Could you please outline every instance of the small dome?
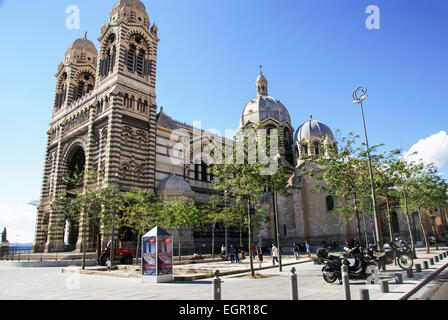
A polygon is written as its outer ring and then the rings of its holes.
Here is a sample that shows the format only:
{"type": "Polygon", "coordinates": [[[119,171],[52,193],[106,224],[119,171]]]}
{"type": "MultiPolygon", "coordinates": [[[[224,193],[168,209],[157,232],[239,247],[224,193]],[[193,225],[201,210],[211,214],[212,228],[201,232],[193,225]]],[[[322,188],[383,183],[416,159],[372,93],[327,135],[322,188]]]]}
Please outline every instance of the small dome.
{"type": "Polygon", "coordinates": [[[86,38],[81,38],[74,41],[70,46],[67,51],[74,50],[84,50],[89,51],[93,53],[97,53],[97,50],[93,42],[92,42],[86,38]]]}
{"type": "Polygon", "coordinates": [[[168,178],[162,181],[159,186],[157,190],[157,195],[176,196],[190,196],[190,197],[194,196],[194,192],[191,189],[190,185],[183,178],[176,175],[173,175],[168,178]]]}
{"type": "Polygon", "coordinates": [[[294,140],[299,143],[305,142],[309,142],[315,139],[322,139],[324,136],[325,138],[335,140],[332,130],[328,126],[321,122],[311,119],[300,126],[296,132],[294,140]]]}
{"type": "Polygon", "coordinates": [[[249,122],[262,122],[270,118],[279,122],[280,123],[291,122],[289,113],[285,106],[279,101],[268,95],[267,88],[268,83],[261,71],[256,81],[257,93],[257,97],[248,102],[245,107],[240,120],[240,128],[244,127],[249,122]]]}
{"type": "Polygon", "coordinates": [[[96,63],[97,55],[98,55],[97,50],[93,42],[87,39],[87,32],[85,36],[86,37],[75,40],[69,47],[65,54],[65,61],[66,63],[72,60],[81,63],[89,62],[96,63]]]}
{"type": "Polygon", "coordinates": [[[149,17],[144,4],[139,0],[119,0],[114,6],[110,14],[110,22],[114,22],[123,19],[128,22],[133,23],[142,24],[149,27],[149,17]]]}
{"type": "Polygon", "coordinates": [[[287,122],[291,122],[289,113],[285,106],[279,101],[269,96],[259,96],[247,103],[244,109],[242,114],[240,123],[240,127],[244,127],[248,122],[262,122],[267,119],[271,118],[281,123],[287,122]]]}

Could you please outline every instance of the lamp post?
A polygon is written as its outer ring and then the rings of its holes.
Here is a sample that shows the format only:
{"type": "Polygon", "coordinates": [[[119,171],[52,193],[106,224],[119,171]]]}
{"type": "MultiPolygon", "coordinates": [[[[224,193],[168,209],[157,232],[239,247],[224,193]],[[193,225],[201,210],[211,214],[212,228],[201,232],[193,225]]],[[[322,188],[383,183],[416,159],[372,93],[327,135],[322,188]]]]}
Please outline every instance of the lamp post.
{"type": "MultiPolygon", "coordinates": [[[[277,192],[275,188],[275,184],[273,181],[273,205],[275,221],[276,242],[277,244],[279,259],[279,270],[281,273],[282,269],[282,263],[281,252],[280,243],[279,224],[278,213],[277,196],[277,192]]],[[[277,161],[281,160],[281,156],[278,152],[274,159],[277,161]]]]}
{"type": "Polygon", "coordinates": [[[375,190],[373,177],[373,173],[371,164],[371,160],[369,147],[366,127],[362,101],[368,97],[367,92],[367,88],[361,86],[354,91],[352,96],[355,104],[360,104],[364,129],[366,146],[368,158],[369,173],[371,185],[372,201],[374,214],[375,236],[375,243],[378,248],[381,243],[379,224],[379,219],[377,210],[377,206],[375,190]],[[361,96],[358,95],[361,94],[361,96]]]}

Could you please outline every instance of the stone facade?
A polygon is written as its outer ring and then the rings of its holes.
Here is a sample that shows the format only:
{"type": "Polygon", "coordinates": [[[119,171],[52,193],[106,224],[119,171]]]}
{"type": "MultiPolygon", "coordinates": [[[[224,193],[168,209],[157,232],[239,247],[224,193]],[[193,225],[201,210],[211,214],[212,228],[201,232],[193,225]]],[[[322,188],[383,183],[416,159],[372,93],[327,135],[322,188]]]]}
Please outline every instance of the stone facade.
{"type": "MultiPolygon", "coordinates": [[[[81,250],[81,239],[83,234],[88,233],[88,250],[94,250],[98,245],[95,235],[99,232],[90,228],[78,231],[68,222],[66,229],[58,227],[53,238],[48,236],[49,230],[55,227],[61,214],[52,209],[52,205],[62,192],[77,188],[68,184],[64,176],[85,170],[94,169],[104,174],[98,179],[99,184],[106,182],[117,184],[123,192],[135,188],[151,190],[157,194],[175,197],[186,197],[198,204],[206,202],[213,190],[210,168],[200,159],[189,156],[182,146],[185,140],[189,141],[191,155],[204,148],[213,136],[184,123],[172,119],[156,102],[156,82],[157,52],[159,40],[157,25],[151,25],[145,6],[140,0],[120,0],[114,6],[110,14],[109,22],[103,25],[98,41],[98,51],[93,43],[85,37],[77,40],[69,47],[57,69],[53,111],[47,135],[40,204],[37,212],[34,252],[47,252],[67,250],[81,250]]],[[[300,155],[304,153],[311,155],[325,154],[325,143],[335,143],[331,129],[321,122],[311,119],[298,128],[293,138],[294,131],[288,111],[282,103],[268,95],[268,83],[261,71],[256,81],[257,97],[250,100],[244,109],[239,123],[240,129],[255,122],[260,122],[269,127],[278,129],[283,136],[281,158],[295,173],[294,185],[302,188],[290,190],[289,195],[278,195],[279,231],[283,244],[288,245],[295,241],[303,242],[307,240],[317,246],[324,241],[344,242],[357,236],[354,223],[340,224],[328,204],[328,195],[317,191],[315,183],[303,174],[300,155]],[[323,145],[320,140],[324,135],[326,139],[323,145]]],[[[260,241],[269,246],[275,237],[275,225],[273,217],[273,197],[269,194],[262,198],[265,206],[269,207],[272,219],[254,232],[256,242],[260,241]]],[[[186,230],[183,247],[196,249],[211,239],[192,230],[186,230]]],[[[218,249],[224,239],[223,230],[218,228],[216,244],[218,249]]],[[[229,239],[235,244],[239,241],[237,230],[232,230],[229,239]]],[[[173,232],[175,244],[179,237],[173,232]]],[[[400,221],[400,233],[405,229],[400,221]]]]}

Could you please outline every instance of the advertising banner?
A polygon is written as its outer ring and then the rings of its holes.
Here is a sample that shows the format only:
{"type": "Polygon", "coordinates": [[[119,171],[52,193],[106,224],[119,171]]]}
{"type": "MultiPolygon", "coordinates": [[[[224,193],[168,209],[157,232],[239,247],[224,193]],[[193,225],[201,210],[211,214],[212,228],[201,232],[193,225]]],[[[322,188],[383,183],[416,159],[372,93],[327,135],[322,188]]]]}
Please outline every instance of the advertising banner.
{"type": "Polygon", "coordinates": [[[143,253],[142,258],[142,275],[155,276],[157,275],[156,270],[156,261],[157,261],[156,257],[157,253],[156,251],[157,247],[157,243],[156,242],[157,238],[154,236],[152,237],[146,237],[142,238],[142,247],[143,253]]]}
{"type": "Polygon", "coordinates": [[[170,236],[158,236],[158,275],[165,275],[173,273],[173,266],[172,262],[173,254],[173,248],[172,241],[170,236]]]}

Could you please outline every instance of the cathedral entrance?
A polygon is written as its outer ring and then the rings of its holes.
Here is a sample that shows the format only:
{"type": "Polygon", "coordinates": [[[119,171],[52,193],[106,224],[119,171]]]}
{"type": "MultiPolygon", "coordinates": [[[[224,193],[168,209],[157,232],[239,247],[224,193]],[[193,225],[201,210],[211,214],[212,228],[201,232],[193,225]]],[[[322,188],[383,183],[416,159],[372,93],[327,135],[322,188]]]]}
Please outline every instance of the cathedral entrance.
{"type": "Polygon", "coordinates": [[[76,149],[72,151],[72,155],[69,159],[68,163],[67,182],[67,190],[71,190],[81,188],[83,185],[84,181],[85,159],[85,155],[84,150],[80,147],[76,147],[76,149]]]}

